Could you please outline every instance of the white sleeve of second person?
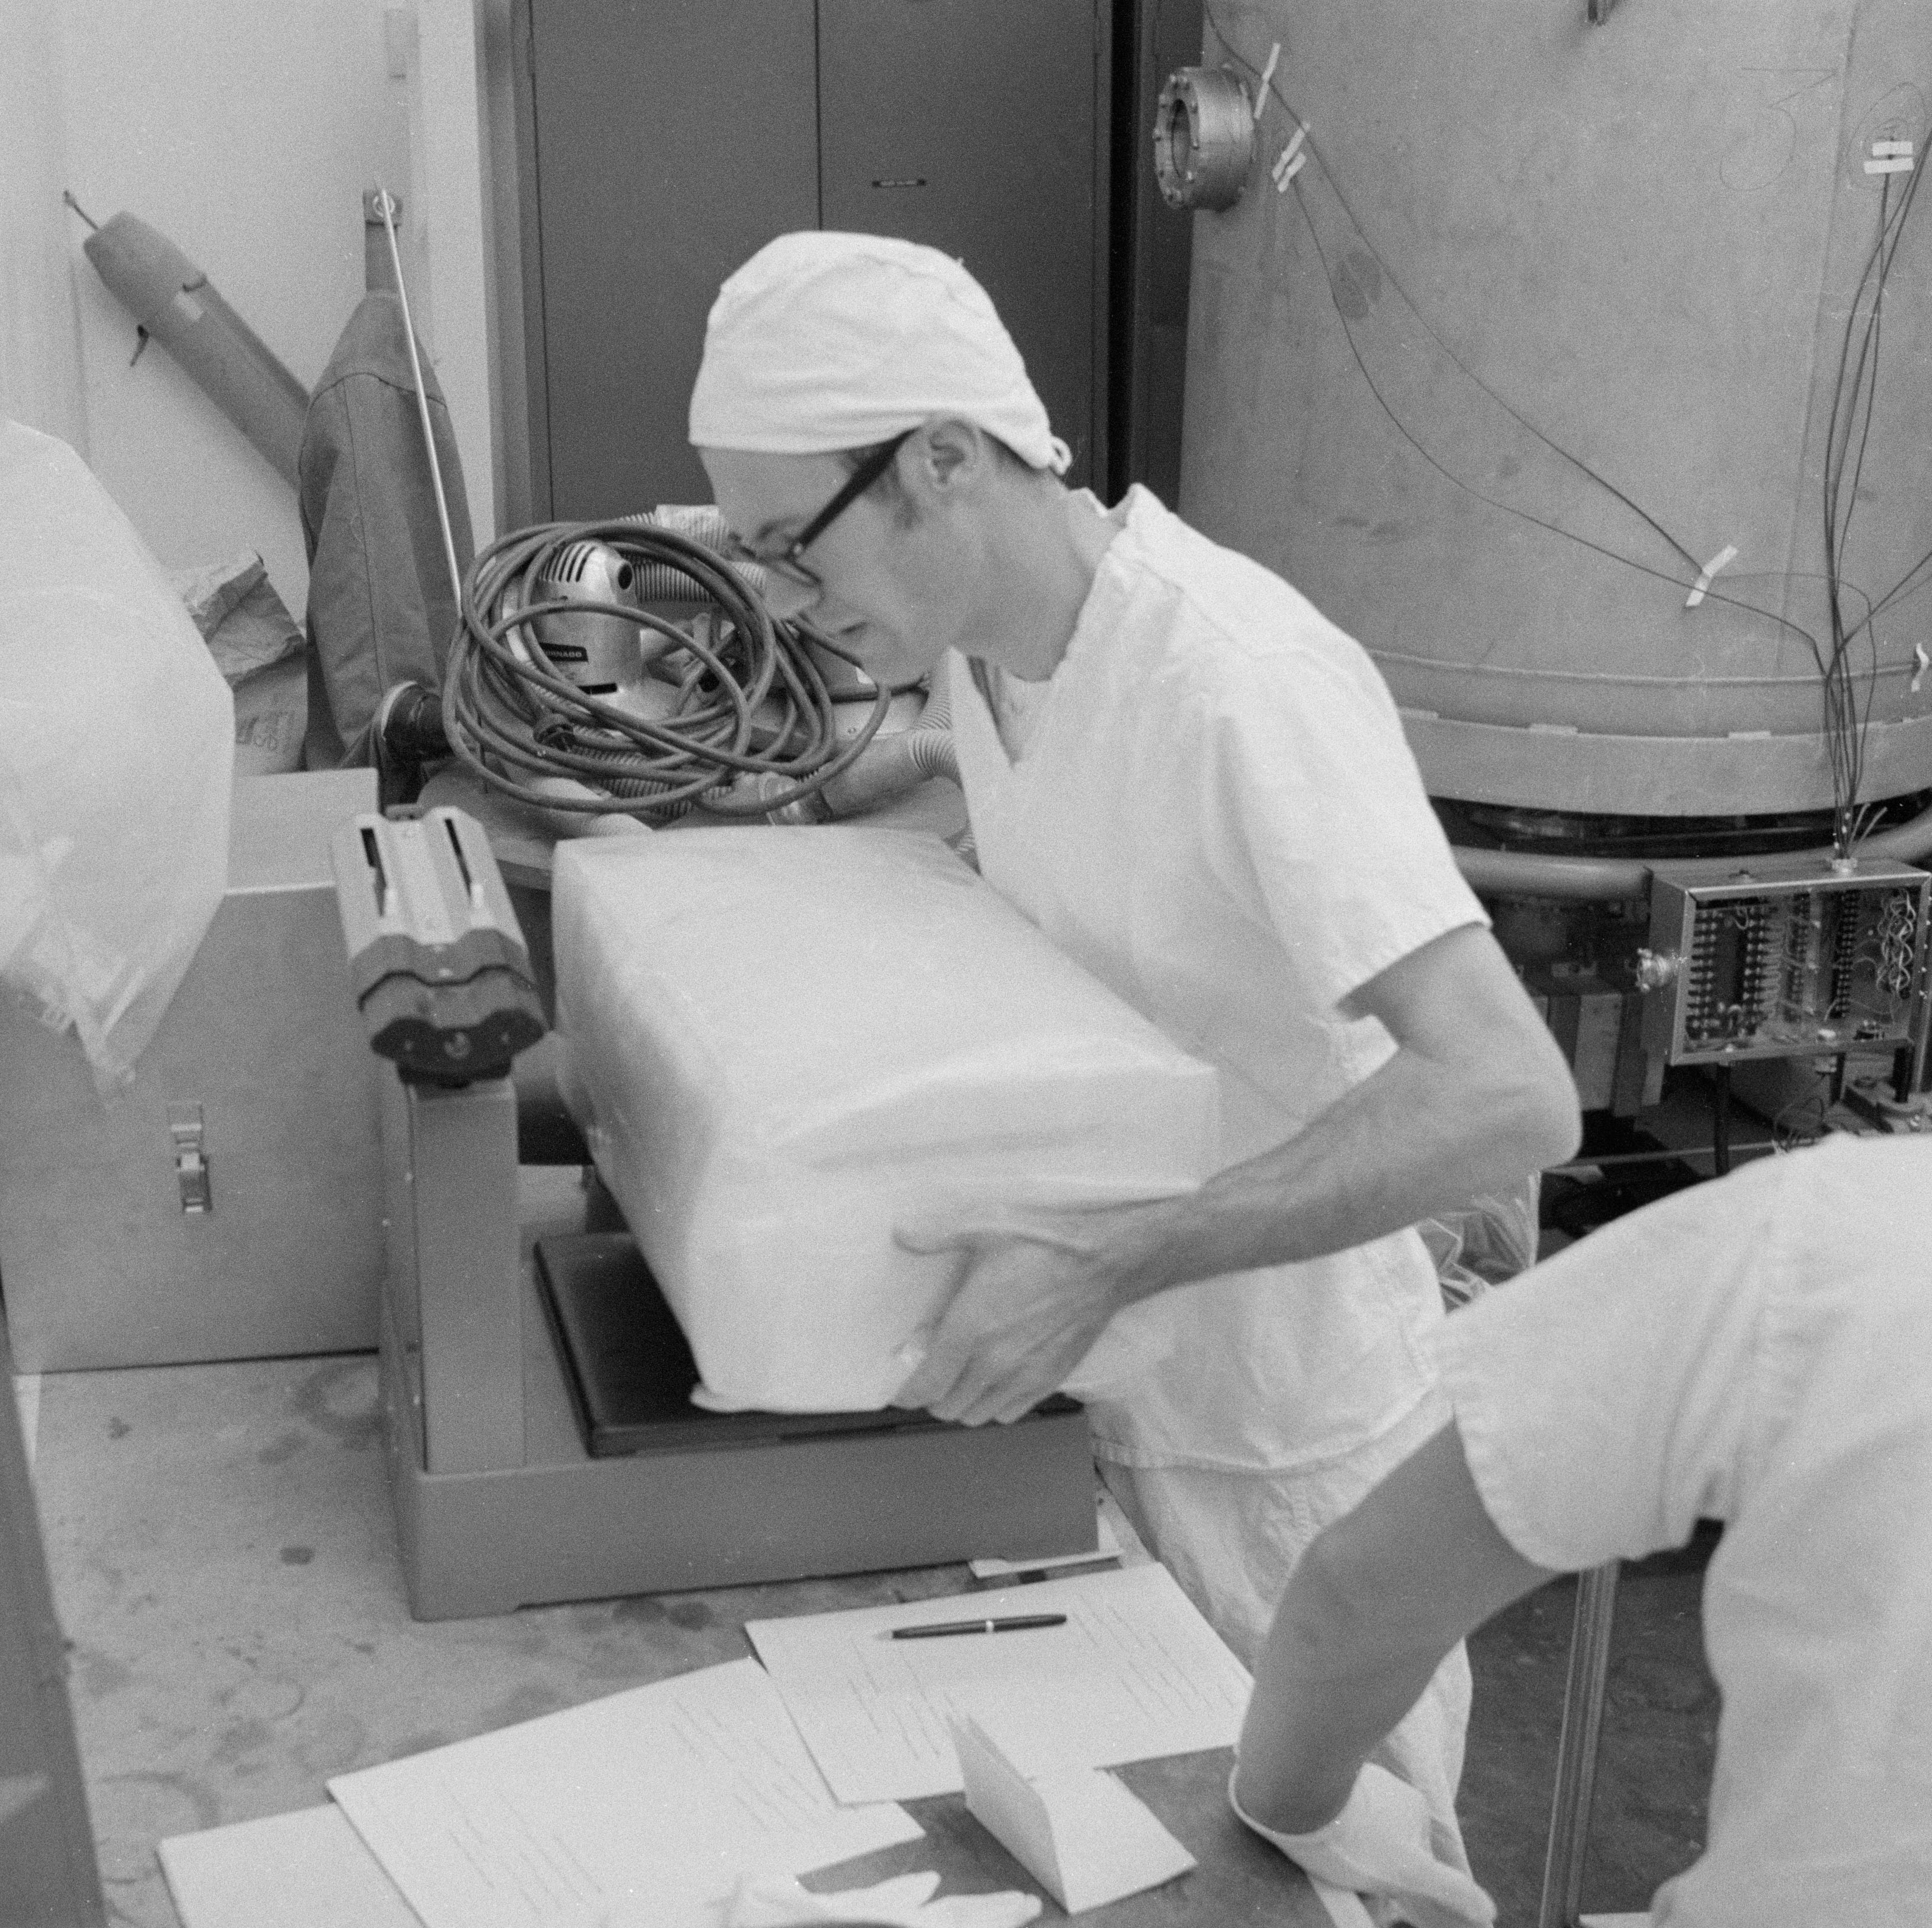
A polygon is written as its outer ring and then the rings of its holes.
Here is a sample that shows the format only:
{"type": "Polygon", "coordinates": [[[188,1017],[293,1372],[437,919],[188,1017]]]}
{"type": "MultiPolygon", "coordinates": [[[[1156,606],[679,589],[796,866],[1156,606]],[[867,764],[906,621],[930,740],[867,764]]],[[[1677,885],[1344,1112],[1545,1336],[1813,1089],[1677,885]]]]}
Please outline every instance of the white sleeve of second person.
{"type": "Polygon", "coordinates": [[[1730,1517],[1750,1420],[1766,1289],[1782,1262],[1778,1222],[1792,1158],[1758,1162],[1725,1180],[1695,1186],[1605,1227],[1449,1320],[1428,1339],[1478,1492],[1498,1528],[1524,1558],[1556,1570],[1574,1570],[1682,1544],[1701,1517],[1730,1517]]]}

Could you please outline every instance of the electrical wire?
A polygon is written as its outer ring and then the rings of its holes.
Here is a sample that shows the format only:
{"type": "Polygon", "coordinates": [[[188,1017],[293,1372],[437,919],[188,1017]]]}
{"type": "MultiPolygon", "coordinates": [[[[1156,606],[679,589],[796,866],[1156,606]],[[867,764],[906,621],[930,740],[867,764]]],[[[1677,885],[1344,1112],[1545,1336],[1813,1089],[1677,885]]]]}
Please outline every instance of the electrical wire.
{"type": "MultiPolygon", "coordinates": [[[[1873,419],[1885,287],[1918,183],[1916,166],[1894,206],[1889,176],[1881,193],[1880,229],[1849,311],[1828,436],[1825,587],[1831,646],[1791,616],[1706,583],[1703,599],[1760,616],[1805,643],[1820,680],[1822,722],[1833,784],[1834,847],[1847,856],[1876,822],[1876,808],[1859,804],[1870,708],[1880,670],[1875,622],[1879,613],[1932,583],[1916,580],[1932,564],[1930,549],[1883,595],[1874,598],[1844,575],[1843,559],[1873,419]],[[1852,665],[1852,646],[1862,634],[1870,653],[1862,701],[1852,665]],[[1864,604],[1864,615],[1852,622],[1843,604],[1848,594],[1864,604]],[[1850,493],[1842,494],[1846,460],[1851,460],[1850,493]]],[[[1300,130],[1303,148],[1379,273],[1449,364],[1544,448],[1652,529],[1698,579],[1703,574],[1692,551],[1634,497],[1555,440],[1465,364],[1438,333],[1368,235],[1300,114],[1274,76],[1245,57],[1208,5],[1203,15],[1226,54],[1276,100],[1300,130]]],[[[1404,440],[1444,480],[1488,505],[1654,578],[1688,589],[1696,583],[1485,492],[1456,473],[1411,430],[1375,376],[1338,298],[1336,303],[1352,356],[1378,406],[1404,440]]],[[[1305,173],[1294,181],[1297,205],[1334,296],[1337,275],[1304,191],[1305,173]]],[[[1766,572],[1762,576],[1732,576],[1730,582],[1814,580],[1808,572],[1766,572]]],[[[1923,164],[1932,129],[1917,148],[1923,164]]]]}
{"type": "MultiPolygon", "coordinates": [[[[1865,616],[1856,625],[1847,622],[1838,589],[1874,418],[1882,334],[1884,296],[1907,217],[1918,191],[1921,171],[1915,166],[1902,192],[1893,196],[1893,175],[1885,176],[1880,193],[1877,232],[1847,310],[1828,424],[1822,505],[1832,652],[1823,670],[1826,706],[1838,727],[1827,733],[1834,744],[1834,831],[1840,854],[1848,854],[1857,841],[1865,746],[1876,678],[1868,678],[1862,705],[1850,665],[1853,643],[1862,633],[1876,669],[1876,604],[1868,599],[1865,616]]],[[[1923,563],[1909,570],[1882,602],[1892,601],[1923,563]]],[[[1916,145],[1922,163],[1931,128],[1916,145]]]]}
{"type": "Polygon", "coordinates": [[[700,544],[667,527],[631,520],[542,525],[506,535],[480,551],[461,587],[460,625],[445,671],[442,696],[444,727],[453,753],[493,790],[542,808],[586,814],[617,811],[662,823],[700,806],[712,814],[758,820],[814,796],[856,761],[884,723],[894,693],[882,684],[863,727],[849,743],[839,743],[836,709],[807,642],[846,655],[802,623],[780,622],[725,560],[700,544]],[[670,713],[656,720],[582,690],[561,675],[538,634],[538,619],[562,615],[619,616],[673,646],[651,668],[676,692],[670,713]],[[605,544],[640,567],[669,565],[694,580],[715,607],[716,623],[681,627],[633,605],[545,596],[542,586],[549,566],[564,549],[583,541],[605,544]],[[578,798],[537,786],[562,775],[599,793],[578,798]],[[757,778],[783,778],[784,787],[756,794],[757,778]]]}

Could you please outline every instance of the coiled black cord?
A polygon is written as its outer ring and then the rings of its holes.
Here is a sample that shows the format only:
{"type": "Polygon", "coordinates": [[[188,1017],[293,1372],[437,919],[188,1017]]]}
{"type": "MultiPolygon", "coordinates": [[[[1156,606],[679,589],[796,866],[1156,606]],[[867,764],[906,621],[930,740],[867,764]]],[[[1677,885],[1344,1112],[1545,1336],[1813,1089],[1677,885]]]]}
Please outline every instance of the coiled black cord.
{"type": "Polygon", "coordinates": [[[838,743],[835,707],[806,637],[842,656],[845,653],[801,624],[775,620],[761,599],[721,556],[675,530],[641,520],[542,524],[505,535],[478,553],[463,583],[460,622],[443,676],[442,716],[451,751],[492,789],[541,808],[587,814],[613,811],[665,823],[698,808],[728,817],[759,818],[814,796],[858,759],[885,720],[893,691],[882,683],[864,727],[850,743],[838,743]],[[566,614],[616,616],[663,637],[679,652],[675,708],[652,721],[576,687],[545,655],[534,619],[566,614]],[[534,588],[560,550],[584,540],[604,544],[638,566],[668,565],[688,579],[722,616],[716,644],[635,607],[580,599],[542,599],[534,588]],[[571,778],[603,793],[580,799],[534,787],[538,778],[571,778]],[[746,779],[785,778],[788,787],[760,796],[746,779]]]}

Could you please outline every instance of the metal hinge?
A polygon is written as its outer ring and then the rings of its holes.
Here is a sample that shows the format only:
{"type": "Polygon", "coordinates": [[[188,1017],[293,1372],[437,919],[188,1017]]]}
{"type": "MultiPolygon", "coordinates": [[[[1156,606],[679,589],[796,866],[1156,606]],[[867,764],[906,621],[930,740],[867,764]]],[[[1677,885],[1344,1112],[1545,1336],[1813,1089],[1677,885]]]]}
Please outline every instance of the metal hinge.
{"type": "Polygon", "coordinates": [[[204,1144],[205,1125],[202,1106],[195,1104],[170,1104],[168,1108],[168,1121],[182,1213],[195,1216],[210,1215],[213,1210],[208,1166],[204,1144]]]}

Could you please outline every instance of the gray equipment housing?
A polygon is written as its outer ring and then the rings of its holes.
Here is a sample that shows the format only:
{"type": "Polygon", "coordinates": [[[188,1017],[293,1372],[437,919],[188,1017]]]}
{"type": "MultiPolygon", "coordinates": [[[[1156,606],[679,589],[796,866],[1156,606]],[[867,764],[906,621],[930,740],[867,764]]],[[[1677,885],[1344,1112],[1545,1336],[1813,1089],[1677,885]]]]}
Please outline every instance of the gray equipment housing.
{"type": "MultiPolygon", "coordinates": [[[[24,1928],[105,1928],[106,1917],[68,1692],[66,1648],[52,1599],[28,1460],[11,1401],[0,1398],[0,1921],[24,1928]]],[[[4,1334],[0,1333],[0,1384],[10,1379],[11,1367],[4,1334]]]]}
{"type": "Polygon", "coordinates": [[[14,1357],[26,1372],[367,1350],[375,1344],[382,1250],[377,1078],[347,985],[328,847],[338,825],[374,803],[375,778],[366,769],[236,780],[226,895],[128,1090],[104,1102],[75,1039],[48,1030],[22,1001],[0,1015],[0,1268],[14,1357]]]}

